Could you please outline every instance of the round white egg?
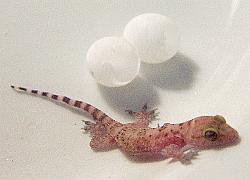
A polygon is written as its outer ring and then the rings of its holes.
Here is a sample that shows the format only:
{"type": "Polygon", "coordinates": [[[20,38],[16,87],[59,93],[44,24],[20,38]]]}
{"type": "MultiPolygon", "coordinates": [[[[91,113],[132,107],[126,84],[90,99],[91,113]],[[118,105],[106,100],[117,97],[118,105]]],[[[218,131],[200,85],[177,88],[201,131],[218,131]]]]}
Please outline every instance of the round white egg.
{"type": "Polygon", "coordinates": [[[139,72],[140,65],[140,61],[135,49],[128,41],[121,37],[105,37],[99,40],[98,40],[92,44],[87,53],[87,64],[90,72],[97,82],[105,86],[112,87],[117,87],[125,85],[132,81],[136,76],[139,72]]]}
{"type": "Polygon", "coordinates": [[[154,64],[157,63],[161,63],[173,57],[176,53],[179,45],[180,37],[177,26],[175,24],[171,19],[163,15],[157,14],[147,13],[149,14],[144,14],[137,16],[128,22],[124,30],[124,36],[136,49],[140,58],[142,62],[154,64]]]}

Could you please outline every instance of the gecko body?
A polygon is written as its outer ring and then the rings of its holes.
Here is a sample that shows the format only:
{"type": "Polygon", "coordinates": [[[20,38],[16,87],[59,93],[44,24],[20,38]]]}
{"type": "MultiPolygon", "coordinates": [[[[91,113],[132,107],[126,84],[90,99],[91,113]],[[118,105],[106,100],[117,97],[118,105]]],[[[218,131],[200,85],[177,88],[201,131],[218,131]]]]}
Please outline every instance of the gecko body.
{"type": "Polygon", "coordinates": [[[128,113],[135,117],[135,122],[131,123],[123,124],[111,118],[107,114],[95,107],[87,103],[78,100],[74,100],[68,97],[26,88],[10,86],[17,91],[31,94],[47,98],[54,101],[65,104],[75,108],[80,109],[86,112],[92,117],[94,121],[84,121],[85,125],[84,130],[90,133],[91,137],[90,146],[94,151],[105,151],[116,148],[120,148],[125,153],[132,157],[161,157],[161,159],[171,158],[185,162],[189,161],[192,157],[196,155],[199,150],[222,147],[234,144],[240,139],[237,131],[227,124],[225,118],[219,115],[213,116],[202,116],[177,124],[165,123],[162,127],[154,128],[149,127],[149,123],[156,115],[155,110],[147,111],[147,105],[144,106],[141,112],[134,112],[130,110],[127,110],[128,113]]]}

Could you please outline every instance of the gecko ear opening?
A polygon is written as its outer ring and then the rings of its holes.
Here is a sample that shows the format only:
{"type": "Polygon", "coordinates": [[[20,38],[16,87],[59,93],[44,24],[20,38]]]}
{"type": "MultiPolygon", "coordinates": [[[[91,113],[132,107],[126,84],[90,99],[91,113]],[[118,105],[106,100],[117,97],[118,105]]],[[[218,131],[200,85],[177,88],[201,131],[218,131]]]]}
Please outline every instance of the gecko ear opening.
{"type": "Polygon", "coordinates": [[[222,123],[226,123],[226,121],[224,117],[220,115],[216,115],[215,117],[214,115],[214,120],[218,121],[222,123]]]}

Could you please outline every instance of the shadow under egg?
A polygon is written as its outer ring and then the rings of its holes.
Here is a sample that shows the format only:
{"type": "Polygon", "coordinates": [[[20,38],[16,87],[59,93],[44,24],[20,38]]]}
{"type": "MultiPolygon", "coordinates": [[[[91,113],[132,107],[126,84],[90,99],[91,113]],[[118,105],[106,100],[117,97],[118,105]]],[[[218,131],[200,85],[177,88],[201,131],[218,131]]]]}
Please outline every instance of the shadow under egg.
{"type": "Polygon", "coordinates": [[[140,74],[144,77],[150,82],[156,86],[164,89],[173,90],[181,90],[190,89],[192,86],[195,80],[196,75],[199,69],[197,65],[195,62],[182,53],[178,52],[174,57],[162,63],[158,64],[150,64],[142,63],[141,66],[140,74]]]}
{"type": "Polygon", "coordinates": [[[106,87],[101,85],[97,85],[102,95],[111,108],[120,113],[125,115],[124,111],[127,109],[130,109],[134,111],[141,111],[142,108],[145,103],[147,103],[149,108],[150,109],[157,106],[159,103],[159,97],[158,93],[153,85],[146,80],[138,76],[132,81],[132,82],[125,86],[119,87],[106,87]]]}

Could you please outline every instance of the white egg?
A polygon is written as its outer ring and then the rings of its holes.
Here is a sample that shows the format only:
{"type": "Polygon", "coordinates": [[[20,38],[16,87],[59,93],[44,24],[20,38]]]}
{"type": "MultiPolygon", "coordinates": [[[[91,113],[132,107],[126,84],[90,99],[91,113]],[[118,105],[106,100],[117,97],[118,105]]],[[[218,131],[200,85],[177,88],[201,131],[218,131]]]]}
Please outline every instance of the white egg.
{"type": "Polygon", "coordinates": [[[139,72],[140,62],[139,58],[135,49],[128,41],[121,37],[105,37],[99,40],[98,40],[92,44],[87,53],[87,61],[88,67],[90,72],[97,82],[105,86],[112,87],[117,87],[125,85],[132,81],[136,76],[139,72]]]}
{"type": "Polygon", "coordinates": [[[142,61],[148,63],[160,63],[165,61],[173,57],[176,53],[179,45],[180,37],[177,27],[173,21],[169,18],[160,14],[156,14],[148,13],[149,14],[144,14],[137,16],[128,22],[124,30],[124,36],[136,49],[141,60],[142,61]]]}

